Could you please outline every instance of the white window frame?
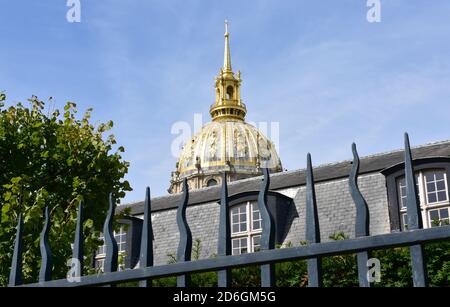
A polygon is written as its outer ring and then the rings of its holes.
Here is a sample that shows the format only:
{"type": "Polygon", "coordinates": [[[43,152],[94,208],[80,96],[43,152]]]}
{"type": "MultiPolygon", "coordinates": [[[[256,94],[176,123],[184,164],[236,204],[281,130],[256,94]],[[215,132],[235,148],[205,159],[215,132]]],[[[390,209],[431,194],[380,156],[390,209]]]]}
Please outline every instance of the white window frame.
{"type": "MultiPolygon", "coordinates": [[[[430,217],[430,211],[438,209],[448,208],[450,214],[450,202],[448,185],[447,180],[447,174],[445,169],[434,169],[424,169],[419,171],[415,173],[417,182],[417,190],[419,198],[422,218],[424,228],[430,228],[434,226],[432,221],[430,217]],[[445,187],[446,197],[447,199],[444,201],[428,203],[428,189],[426,181],[425,175],[430,172],[435,173],[439,172],[443,174],[445,187]]],[[[407,212],[407,208],[402,206],[402,197],[400,181],[405,179],[402,177],[397,180],[396,185],[398,196],[399,205],[400,211],[400,222],[403,230],[405,230],[404,216],[407,212]]]]}
{"type": "MultiPolygon", "coordinates": [[[[125,230],[125,226],[121,226],[119,230],[119,232],[114,231],[114,236],[116,240],[118,248],[118,255],[124,257],[126,256],[126,248],[127,244],[126,239],[127,233],[125,230]]],[[[95,256],[95,268],[98,269],[103,272],[104,270],[104,261],[106,257],[106,246],[105,241],[104,244],[100,246],[99,247],[95,256]],[[103,251],[103,253],[98,253],[99,249],[103,251]],[[97,263],[101,263],[101,265],[97,265],[97,263]]],[[[121,271],[125,269],[125,264],[120,264],[118,267],[118,271],[121,271]]],[[[99,239],[104,241],[104,235],[102,233],[99,238],[99,239]]]]}
{"type": "MultiPolygon", "coordinates": [[[[428,173],[433,171],[433,170],[431,171],[424,171],[423,179],[424,191],[424,198],[426,198],[427,204],[428,207],[433,206],[439,206],[442,204],[447,204],[449,203],[449,199],[447,181],[446,172],[443,172],[443,179],[445,187],[443,188],[446,190],[436,190],[432,192],[428,192],[428,186],[425,179],[425,173],[428,173]],[[433,202],[432,204],[428,204],[428,194],[430,193],[434,193],[437,195],[438,192],[442,192],[442,191],[446,192],[446,200],[442,201],[433,202]]],[[[436,180],[433,181],[436,187],[436,180]]],[[[436,172],[437,171],[441,171],[439,170],[434,170],[436,172]]],[[[438,180],[441,181],[443,180],[438,180]]]]}
{"type": "MultiPolygon", "coordinates": [[[[252,253],[260,249],[255,249],[254,242],[255,238],[261,238],[262,230],[262,223],[261,214],[259,210],[254,210],[254,206],[258,206],[257,201],[248,201],[231,207],[229,214],[230,214],[231,242],[232,254],[234,255],[241,254],[241,246],[239,241],[238,253],[235,253],[235,248],[233,248],[233,242],[242,239],[246,239],[247,245],[247,253],[252,253]],[[239,208],[245,207],[246,222],[247,224],[246,230],[244,231],[233,232],[233,225],[238,224],[233,222],[233,209],[239,208]],[[259,212],[259,219],[253,220],[253,212],[259,212]],[[253,229],[253,223],[259,221],[260,228],[253,229]]],[[[239,218],[238,223],[241,222],[239,218]]]]}
{"type": "Polygon", "coordinates": [[[428,211],[428,216],[430,223],[430,227],[443,226],[441,225],[433,225],[433,221],[431,218],[431,212],[434,211],[438,211],[439,219],[438,219],[440,223],[444,223],[445,226],[446,225],[448,225],[449,222],[450,224],[450,207],[446,206],[442,207],[434,208],[430,208],[428,211]],[[447,211],[447,217],[443,218],[441,217],[441,213],[440,211],[444,209],[448,210],[447,211]],[[445,224],[445,221],[447,223],[447,224],[445,224]]]}

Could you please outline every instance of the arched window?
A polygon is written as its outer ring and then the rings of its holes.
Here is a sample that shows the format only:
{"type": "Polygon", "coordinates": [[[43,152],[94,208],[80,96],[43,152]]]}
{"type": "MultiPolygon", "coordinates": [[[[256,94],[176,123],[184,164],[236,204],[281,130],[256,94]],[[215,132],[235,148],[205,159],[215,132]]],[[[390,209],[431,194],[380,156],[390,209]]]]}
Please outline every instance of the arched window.
{"type": "Polygon", "coordinates": [[[207,181],[207,187],[209,187],[217,185],[217,180],[213,179],[211,179],[207,181]]]}
{"type": "Polygon", "coordinates": [[[226,92],[226,99],[233,99],[234,89],[232,86],[228,86],[226,92]]]}
{"type": "Polygon", "coordinates": [[[231,236],[232,254],[235,255],[254,252],[258,251],[260,248],[260,241],[262,229],[260,211],[257,202],[249,201],[242,204],[233,206],[230,211],[231,231],[231,236]]]}

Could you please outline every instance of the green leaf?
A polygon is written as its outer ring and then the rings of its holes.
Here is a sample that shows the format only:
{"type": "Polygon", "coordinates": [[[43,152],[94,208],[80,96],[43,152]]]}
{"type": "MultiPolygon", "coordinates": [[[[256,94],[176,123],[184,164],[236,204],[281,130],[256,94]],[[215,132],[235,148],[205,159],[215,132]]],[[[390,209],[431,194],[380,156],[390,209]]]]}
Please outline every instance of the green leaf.
{"type": "Polygon", "coordinates": [[[12,195],[10,191],[8,191],[4,193],[3,198],[4,201],[9,201],[11,199],[11,195],[12,195]]]}
{"type": "Polygon", "coordinates": [[[10,206],[10,203],[5,203],[2,207],[2,219],[3,221],[3,216],[7,214],[9,212],[11,204],[10,206]]]}
{"type": "Polygon", "coordinates": [[[21,177],[13,177],[11,180],[11,181],[13,184],[17,184],[23,179],[21,177]]]}
{"type": "MultiPolygon", "coordinates": [[[[54,254],[53,278],[65,278],[67,268],[65,260],[71,257],[70,243],[72,243],[76,220],[78,200],[82,197],[86,202],[86,221],[84,227],[86,237],[85,250],[87,256],[91,256],[100,243],[96,237],[102,229],[103,220],[108,208],[108,191],[119,196],[131,188],[128,182],[122,182],[130,164],[116,153],[110,153],[112,140],[102,135],[101,131],[109,129],[113,122],[90,124],[90,117],[78,119],[73,115],[77,113],[75,102],[66,103],[62,117],[57,109],[51,113],[44,111],[44,103],[34,96],[25,105],[19,102],[5,110],[0,109],[0,141],[7,140],[1,143],[1,155],[6,154],[7,163],[1,163],[0,190],[1,224],[0,229],[0,287],[7,284],[9,268],[11,262],[13,243],[18,214],[22,213],[25,221],[23,241],[24,249],[24,263],[23,274],[25,280],[36,280],[39,272],[40,260],[39,237],[42,228],[44,207],[48,206],[51,212],[52,226],[50,233],[50,240],[54,254]]],[[[0,92],[0,101],[5,99],[0,92]]],[[[124,147],[119,146],[119,153],[124,147]]]]}

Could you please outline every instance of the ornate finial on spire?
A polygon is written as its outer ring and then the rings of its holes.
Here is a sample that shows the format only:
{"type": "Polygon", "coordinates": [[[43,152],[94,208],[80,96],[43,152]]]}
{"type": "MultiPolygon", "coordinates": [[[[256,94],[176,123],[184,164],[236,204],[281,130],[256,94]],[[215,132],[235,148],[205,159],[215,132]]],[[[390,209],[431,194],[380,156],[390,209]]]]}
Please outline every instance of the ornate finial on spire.
{"type": "Polygon", "coordinates": [[[218,120],[244,120],[247,111],[245,104],[241,101],[240,90],[241,80],[239,71],[236,77],[232,70],[230,48],[229,43],[228,20],[225,20],[225,36],[224,64],[220,71],[220,75],[215,80],[215,86],[216,98],[215,103],[210,107],[210,112],[213,121],[218,120]]]}
{"type": "Polygon", "coordinates": [[[228,21],[229,20],[225,20],[225,42],[224,61],[224,71],[232,72],[231,61],[231,57],[229,43],[228,21]]]}

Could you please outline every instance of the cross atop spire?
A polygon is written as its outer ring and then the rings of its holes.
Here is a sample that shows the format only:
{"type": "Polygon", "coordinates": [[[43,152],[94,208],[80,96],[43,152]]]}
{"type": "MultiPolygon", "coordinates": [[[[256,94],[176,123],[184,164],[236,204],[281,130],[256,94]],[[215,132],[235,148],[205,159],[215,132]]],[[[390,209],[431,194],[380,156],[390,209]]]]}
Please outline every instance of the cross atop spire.
{"type": "Polygon", "coordinates": [[[224,71],[229,72],[233,71],[232,70],[231,63],[231,58],[229,42],[228,22],[228,20],[225,20],[225,41],[224,60],[224,68],[223,66],[224,71]]]}

